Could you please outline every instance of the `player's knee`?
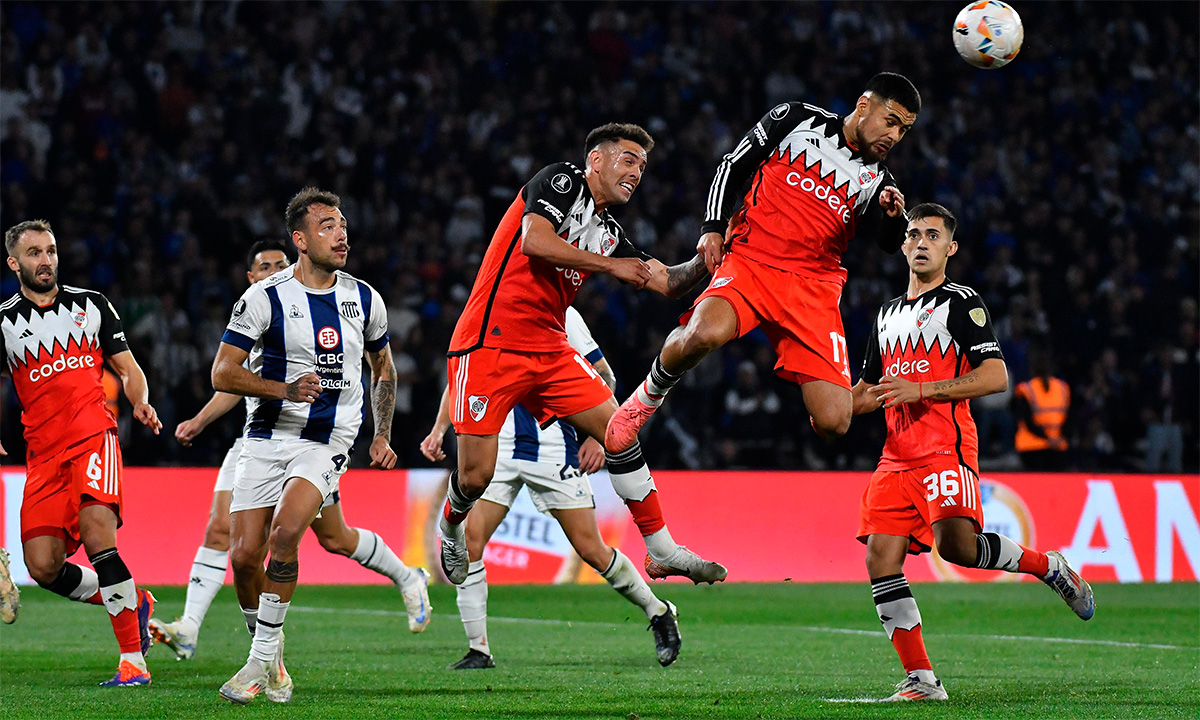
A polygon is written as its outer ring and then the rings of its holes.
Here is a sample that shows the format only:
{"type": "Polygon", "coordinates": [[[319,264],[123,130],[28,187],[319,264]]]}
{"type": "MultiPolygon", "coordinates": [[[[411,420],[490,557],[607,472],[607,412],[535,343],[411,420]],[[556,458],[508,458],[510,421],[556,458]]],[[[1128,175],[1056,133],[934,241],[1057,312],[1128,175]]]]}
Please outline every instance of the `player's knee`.
{"type": "Polygon", "coordinates": [[[969,548],[955,537],[939,537],[936,542],[938,554],[946,561],[959,566],[973,567],[976,559],[976,553],[973,540],[969,548]]]}
{"type": "Polygon", "coordinates": [[[478,465],[463,469],[458,476],[458,487],[467,497],[476,498],[481,496],[489,484],[494,473],[494,465],[478,465]]]}
{"type": "Polygon", "coordinates": [[[274,558],[291,558],[298,550],[299,544],[305,529],[297,524],[289,522],[276,522],[271,529],[269,539],[269,545],[270,555],[274,558]]]}
{"type": "Polygon", "coordinates": [[[204,541],[204,547],[221,552],[226,551],[230,549],[230,528],[227,518],[223,523],[218,519],[212,519],[206,529],[204,541]]]}
{"type": "Polygon", "coordinates": [[[594,541],[578,542],[573,546],[583,561],[599,573],[602,573],[608,569],[613,559],[614,550],[605,544],[598,536],[594,541]]]}
{"type": "Polygon", "coordinates": [[[698,323],[690,323],[680,331],[677,341],[680,349],[685,356],[693,357],[706,355],[724,344],[727,340],[723,329],[706,324],[698,323]]]}
{"type": "Polygon", "coordinates": [[[344,556],[348,556],[352,555],[357,546],[357,534],[353,543],[347,538],[340,534],[317,533],[317,539],[322,548],[328,552],[344,556]]]}
{"type": "Polygon", "coordinates": [[[63,565],[64,560],[48,556],[35,557],[25,556],[26,568],[31,578],[41,587],[46,588],[57,579],[63,565]]]}
{"type": "Polygon", "coordinates": [[[255,574],[262,566],[263,556],[260,549],[251,547],[245,543],[234,542],[230,548],[229,560],[235,575],[244,576],[255,574]]]}
{"type": "Polygon", "coordinates": [[[866,565],[869,577],[874,578],[898,574],[902,572],[902,559],[898,562],[896,558],[885,555],[870,545],[868,545],[865,560],[866,565]]]}

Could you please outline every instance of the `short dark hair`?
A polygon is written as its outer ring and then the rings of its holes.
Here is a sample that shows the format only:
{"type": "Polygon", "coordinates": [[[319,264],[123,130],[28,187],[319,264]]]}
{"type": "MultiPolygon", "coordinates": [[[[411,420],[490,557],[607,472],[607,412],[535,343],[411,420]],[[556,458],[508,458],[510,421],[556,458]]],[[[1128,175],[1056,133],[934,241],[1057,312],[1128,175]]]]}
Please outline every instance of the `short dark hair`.
{"type": "Polygon", "coordinates": [[[890,99],[897,102],[913,113],[918,113],[921,109],[922,104],[919,92],[910,80],[902,75],[889,72],[883,72],[874,76],[868,83],[864,92],[870,92],[872,96],[884,100],[890,99]]]}
{"type": "Polygon", "coordinates": [[[248,270],[254,270],[255,259],[260,253],[270,251],[278,251],[283,253],[291,261],[287,245],[281,240],[270,238],[257,240],[250,248],[246,257],[246,262],[248,270]]]}
{"type": "Polygon", "coordinates": [[[654,140],[646,130],[637,124],[627,123],[609,123],[593,129],[589,132],[585,141],[585,154],[589,153],[600,145],[621,140],[629,140],[641,146],[648,152],[654,148],[654,140]]]}
{"type": "Polygon", "coordinates": [[[5,245],[8,255],[12,256],[22,234],[27,231],[38,232],[45,232],[53,235],[53,231],[48,221],[41,219],[34,219],[21,222],[7,230],[5,234],[5,245]]]}
{"type": "Polygon", "coordinates": [[[957,226],[957,220],[953,213],[945,207],[936,203],[927,202],[918,204],[906,212],[906,219],[910,222],[920,219],[931,217],[938,217],[942,218],[947,232],[953,237],[957,226]]]}
{"type": "Polygon", "coordinates": [[[289,232],[294,232],[302,229],[310,206],[314,204],[321,204],[340,209],[340,197],[332,192],[322,190],[312,186],[301,189],[289,202],[285,214],[285,223],[289,232]]]}

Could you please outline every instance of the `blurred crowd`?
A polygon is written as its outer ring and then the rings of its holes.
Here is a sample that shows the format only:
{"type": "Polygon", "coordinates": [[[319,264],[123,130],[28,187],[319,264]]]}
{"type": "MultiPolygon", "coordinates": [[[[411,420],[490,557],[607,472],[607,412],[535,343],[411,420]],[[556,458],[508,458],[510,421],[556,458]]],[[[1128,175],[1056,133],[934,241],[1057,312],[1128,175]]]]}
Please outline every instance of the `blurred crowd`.
{"type": "MultiPolygon", "coordinates": [[[[393,444],[405,466],[423,466],[416,446],[431,425],[445,379],[445,349],[494,226],[525,180],[548,162],[582,159],[587,130],[612,120],[639,122],[656,137],[645,178],[630,204],[614,211],[635,244],[671,265],[693,256],[706,194],[718,160],[773,104],[800,99],[845,114],[873,73],[887,69],[909,75],[924,96],[917,126],[887,159],[910,203],[939,201],[960,216],[960,251],[948,267],[952,280],[975,287],[990,306],[1015,385],[1030,377],[1030,353],[1046,353],[1071,390],[1066,467],[1083,470],[1193,470],[1197,467],[1200,150],[1197,73],[1198,6],[1194,3],[1028,3],[1020,7],[1027,31],[1022,55],[1002,71],[977,71],[956,58],[949,35],[957,6],[941,3],[110,2],[4,3],[0,8],[0,226],[36,217],[53,223],[61,254],[60,282],[102,290],[118,308],[166,429],[159,438],[122,420],[128,464],[216,464],[240,428],[235,418],[214,425],[193,448],[181,448],[170,432],[210,397],[209,368],[230,309],[246,285],[244,251],[259,237],[285,237],[282,212],[289,196],[309,183],[340,193],[351,234],[350,272],[374,285],[388,302],[391,336],[400,378],[393,444]]],[[[773,354],[762,336],[729,344],[688,375],[642,437],[652,467],[870,468],[878,457],[884,431],[880,417],[857,418],[849,436],[830,446],[813,435],[797,389],[772,378],[773,354]]],[[[577,304],[619,377],[621,399],[643,375],[685,305],[596,278],[586,283],[577,304]]],[[[842,307],[855,377],[874,312],[907,285],[903,258],[852,242],[842,307]]],[[[975,402],[986,469],[1015,467],[1013,418],[1007,394],[975,402]]],[[[23,450],[11,386],[4,382],[2,440],[10,452],[23,450]]],[[[6,271],[0,285],[4,298],[16,291],[16,277],[6,271]]]]}

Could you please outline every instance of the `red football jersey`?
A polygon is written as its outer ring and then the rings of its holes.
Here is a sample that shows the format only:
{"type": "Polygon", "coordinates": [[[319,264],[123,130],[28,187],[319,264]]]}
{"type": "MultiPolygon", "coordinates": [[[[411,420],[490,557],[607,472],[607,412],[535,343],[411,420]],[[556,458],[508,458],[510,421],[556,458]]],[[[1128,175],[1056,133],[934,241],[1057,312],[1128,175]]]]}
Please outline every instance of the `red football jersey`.
{"type": "Polygon", "coordinates": [[[529,212],[548,219],[562,239],[580,249],[606,256],[650,258],[633,246],[607,210],[598,213],[582,171],[568,162],[548,165],[524,186],[505,214],[490,243],[463,312],[458,321],[448,350],[451,356],[466,354],[483,346],[528,352],[547,352],[569,349],[564,314],[589,273],[573,269],[562,269],[525,255],[520,248],[522,218],[529,212]]]}
{"type": "Polygon", "coordinates": [[[5,360],[23,409],[22,417],[27,445],[27,465],[36,465],[81,440],[116,427],[116,420],[108,409],[102,378],[104,357],[128,350],[120,319],[108,300],[98,292],[62,285],[55,299],[49,306],[40,307],[19,293],[0,305],[0,354],[5,360]]]}
{"type": "MultiPolygon", "coordinates": [[[[941,381],[963,375],[989,358],[1004,359],[988,313],[982,300],[973,289],[947,281],[915,298],[898,297],[885,304],[877,315],[869,340],[862,376],[866,383],[877,384],[882,376],[887,375],[917,382],[941,381]]],[[[878,469],[897,470],[918,466],[937,457],[949,457],[972,469],[978,469],[978,443],[976,429],[967,400],[939,401],[928,400],[898,405],[885,410],[888,433],[878,469]]]]}
{"type": "Polygon", "coordinates": [[[844,282],[847,274],[840,262],[850,239],[857,235],[874,235],[879,246],[893,253],[903,240],[904,218],[888,218],[877,201],[882,188],[895,185],[890,172],[878,163],[869,163],[847,144],[843,131],[844,118],[815,106],[796,102],[777,105],[749,131],[735,148],[723,158],[710,189],[702,232],[729,232],[731,251],[772,267],[808,277],[844,282]],[[741,209],[733,213],[740,199],[741,209]]]}

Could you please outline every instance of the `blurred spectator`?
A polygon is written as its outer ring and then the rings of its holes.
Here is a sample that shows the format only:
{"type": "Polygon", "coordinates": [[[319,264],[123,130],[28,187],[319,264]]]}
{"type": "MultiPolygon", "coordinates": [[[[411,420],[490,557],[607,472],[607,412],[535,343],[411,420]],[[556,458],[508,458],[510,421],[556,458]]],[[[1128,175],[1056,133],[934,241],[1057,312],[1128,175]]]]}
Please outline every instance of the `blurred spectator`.
{"type": "Polygon", "coordinates": [[[1070,389],[1067,383],[1052,375],[1052,362],[1046,349],[1032,354],[1030,364],[1033,377],[1017,386],[1012,399],[1013,416],[1018,420],[1014,443],[1022,464],[1027,471],[1057,471],[1066,469],[1069,445],[1066,430],[1071,401],[1070,389]]]}

